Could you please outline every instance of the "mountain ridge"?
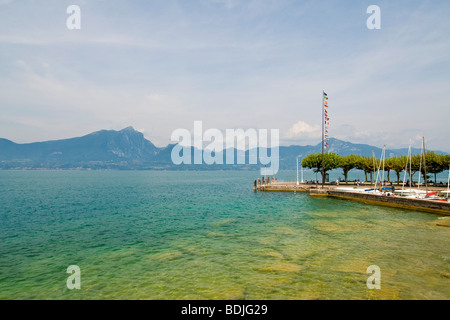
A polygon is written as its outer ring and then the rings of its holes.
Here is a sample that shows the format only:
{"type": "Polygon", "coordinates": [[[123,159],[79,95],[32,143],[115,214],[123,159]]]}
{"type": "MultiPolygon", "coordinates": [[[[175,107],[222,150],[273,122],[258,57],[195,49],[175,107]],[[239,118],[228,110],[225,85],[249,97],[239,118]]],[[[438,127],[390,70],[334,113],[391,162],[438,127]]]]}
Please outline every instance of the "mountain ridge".
{"type": "MultiPolygon", "coordinates": [[[[157,147],[140,132],[130,126],[120,130],[100,130],[82,136],[65,139],[19,144],[7,139],[0,138],[0,169],[71,169],[75,168],[94,169],[170,169],[181,170],[186,169],[201,170],[224,169],[245,169],[260,168],[261,165],[200,165],[190,165],[184,164],[177,166],[172,163],[171,158],[172,149],[178,144],[170,144],[165,147],[157,147]]],[[[315,145],[297,146],[299,145],[280,146],[279,150],[280,162],[280,169],[295,169],[296,158],[305,156],[311,153],[321,152],[321,143],[315,145]]],[[[364,144],[357,144],[333,138],[329,138],[330,147],[329,152],[334,152],[344,156],[350,154],[356,154],[364,156],[372,156],[373,151],[378,158],[381,154],[381,148],[364,144]]],[[[387,157],[407,154],[408,148],[400,149],[386,149],[387,157]]],[[[237,153],[234,149],[234,159],[236,164],[237,153]]],[[[249,149],[245,152],[248,164],[249,149]]],[[[420,149],[413,149],[413,153],[420,153],[420,149]]],[[[223,155],[226,151],[225,149],[217,153],[223,155]]],[[[195,149],[191,146],[191,155],[195,149]]]]}

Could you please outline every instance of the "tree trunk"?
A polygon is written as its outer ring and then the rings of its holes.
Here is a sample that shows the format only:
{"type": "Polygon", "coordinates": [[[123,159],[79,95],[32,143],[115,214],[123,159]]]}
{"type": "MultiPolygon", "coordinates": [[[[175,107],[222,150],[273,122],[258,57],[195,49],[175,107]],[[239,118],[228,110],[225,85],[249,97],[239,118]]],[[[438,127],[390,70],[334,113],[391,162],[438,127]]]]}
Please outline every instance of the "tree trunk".
{"type": "Polygon", "coordinates": [[[413,184],[413,178],[414,174],[418,171],[413,171],[415,172],[410,172],[410,186],[414,185],[413,184]]]}

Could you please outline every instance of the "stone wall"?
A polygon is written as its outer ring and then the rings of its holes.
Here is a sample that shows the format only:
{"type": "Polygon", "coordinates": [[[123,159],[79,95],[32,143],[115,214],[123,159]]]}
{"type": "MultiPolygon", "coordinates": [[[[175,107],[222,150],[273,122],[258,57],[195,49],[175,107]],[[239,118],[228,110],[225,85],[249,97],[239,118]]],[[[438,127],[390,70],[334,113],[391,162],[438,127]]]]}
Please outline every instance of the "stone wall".
{"type": "Polygon", "coordinates": [[[404,197],[396,196],[390,196],[366,193],[356,192],[351,192],[336,190],[328,190],[328,195],[333,197],[349,199],[354,200],[359,200],[367,202],[371,202],[377,204],[392,206],[397,207],[417,210],[421,210],[441,213],[446,215],[450,215],[450,202],[435,201],[431,200],[417,199],[413,199],[404,197]]]}

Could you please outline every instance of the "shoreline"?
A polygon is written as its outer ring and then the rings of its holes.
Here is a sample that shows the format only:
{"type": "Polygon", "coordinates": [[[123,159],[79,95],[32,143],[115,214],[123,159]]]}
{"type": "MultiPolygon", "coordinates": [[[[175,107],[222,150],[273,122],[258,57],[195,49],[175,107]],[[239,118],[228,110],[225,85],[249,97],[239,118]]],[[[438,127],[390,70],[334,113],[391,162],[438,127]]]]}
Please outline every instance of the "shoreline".
{"type": "MultiPolygon", "coordinates": [[[[420,199],[408,198],[403,196],[378,194],[363,192],[360,190],[370,188],[375,185],[369,184],[363,187],[344,184],[338,186],[336,185],[327,184],[322,188],[321,184],[298,184],[295,182],[275,182],[259,184],[256,180],[253,186],[255,192],[259,191],[268,192],[298,192],[308,193],[312,196],[317,197],[330,197],[338,199],[342,199],[362,202],[373,205],[380,205],[405,209],[410,210],[414,210],[450,215],[450,202],[446,201],[438,201],[426,199],[420,199]]],[[[447,188],[433,186],[426,189],[429,191],[446,191],[447,188]]]]}

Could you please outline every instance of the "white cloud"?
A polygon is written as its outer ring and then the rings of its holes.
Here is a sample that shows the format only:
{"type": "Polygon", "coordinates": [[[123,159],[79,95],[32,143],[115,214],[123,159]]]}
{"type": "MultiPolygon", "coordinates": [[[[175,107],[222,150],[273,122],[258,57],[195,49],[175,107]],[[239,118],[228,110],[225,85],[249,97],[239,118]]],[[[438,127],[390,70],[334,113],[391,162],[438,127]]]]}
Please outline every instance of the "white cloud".
{"type": "Polygon", "coordinates": [[[319,126],[313,126],[307,123],[302,121],[299,121],[293,125],[283,137],[285,139],[301,139],[303,140],[307,139],[309,140],[313,139],[317,139],[321,137],[321,127],[319,126]]]}

